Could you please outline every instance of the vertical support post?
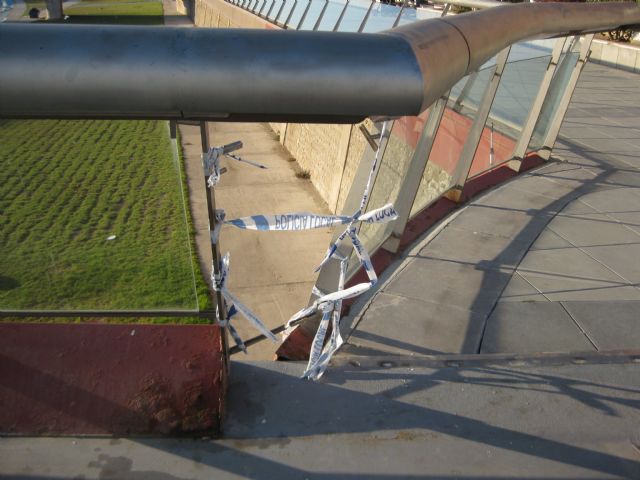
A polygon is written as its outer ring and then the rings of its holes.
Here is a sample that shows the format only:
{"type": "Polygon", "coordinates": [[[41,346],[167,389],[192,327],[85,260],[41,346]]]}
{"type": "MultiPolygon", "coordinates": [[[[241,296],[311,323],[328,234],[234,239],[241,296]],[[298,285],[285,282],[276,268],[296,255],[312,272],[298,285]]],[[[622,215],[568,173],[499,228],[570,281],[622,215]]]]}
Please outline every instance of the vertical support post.
{"type": "Polygon", "coordinates": [[[446,108],[450,91],[443,94],[431,107],[416,148],[400,187],[398,196],[394,205],[399,217],[391,224],[393,229],[391,235],[383,244],[383,248],[392,253],[398,252],[400,246],[400,242],[406,226],[426,168],[444,112],[446,108]]]}
{"type": "Polygon", "coordinates": [[[556,40],[548,66],[539,88],[537,95],[533,103],[513,152],[512,159],[508,164],[510,168],[517,172],[519,172],[524,157],[534,131],[535,126],[542,109],[545,99],[547,95],[561,55],[566,38],[560,38],[556,40]]]}
{"type": "Polygon", "coordinates": [[[445,17],[448,13],[450,9],[451,6],[448,2],[444,7],[442,12],[441,17],[445,17]]]}
{"type": "Polygon", "coordinates": [[[358,30],[358,33],[362,33],[368,20],[373,7],[375,3],[375,0],[371,0],[371,2],[367,11],[364,18],[363,19],[358,30]]]}
{"type": "Polygon", "coordinates": [[[295,10],[297,6],[298,0],[294,0],[293,6],[288,15],[287,18],[284,23],[284,28],[288,28],[289,23],[295,10]]]}
{"type": "Polygon", "coordinates": [[[337,21],[332,30],[334,32],[338,31],[347,9],[349,5],[350,0],[346,0],[346,1],[337,21]]]}
{"type": "Polygon", "coordinates": [[[493,75],[485,90],[466,140],[461,154],[452,178],[452,189],[445,195],[451,200],[455,202],[460,202],[462,197],[462,191],[472,165],[474,157],[492,105],[508,58],[511,47],[507,47],[498,54],[493,75]]]}
{"type": "Polygon", "coordinates": [[[305,10],[304,10],[300,20],[296,28],[296,30],[300,30],[305,20],[312,3],[312,0],[308,0],[307,6],[305,8],[305,10]]]}
{"type": "Polygon", "coordinates": [[[274,6],[275,6],[276,0],[272,0],[272,2],[266,14],[265,15],[266,18],[269,18],[274,6]]]}
{"type": "Polygon", "coordinates": [[[452,109],[457,112],[460,112],[462,105],[463,100],[467,98],[476,81],[478,77],[479,72],[475,71],[469,75],[467,80],[452,109]]]}
{"type": "Polygon", "coordinates": [[[582,70],[588,60],[591,45],[594,35],[590,34],[584,36],[583,44],[580,49],[578,60],[573,70],[570,78],[563,95],[559,103],[558,108],[552,121],[548,132],[543,143],[543,147],[539,152],[539,156],[545,160],[549,159],[567,110],[582,70]]]}
{"type": "Polygon", "coordinates": [[[319,27],[327,9],[329,4],[329,0],[325,0],[324,6],[323,6],[321,11],[313,27],[313,31],[317,31],[319,27]]]}
{"type": "Polygon", "coordinates": [[[287,0],[282,0],[282,4],[279,9],[277,14],[274,20],[274,23],[277,24],[279,18],[283,10],[285,5],[287,2],[287,0]]]}
{"type": "Polygon", "coordinates": [[[395,28],[397,27],[399,23],[405,8],[406,4],[407,4],[407,0],[404,0],[401,6],[397,16],[391,28],[395,28]]]}
{"type": "Polygon", "coordinates": [[[259,15],[257,16],[262,16],[262,13],[266,5],[268,0],[264,0],[260,9],[257,14],[259,15]]]}
{"type": "MultiPolygon", "coordinates": [[[[206,193],[207,209],[209,221],[209,232],[212,232],[216,225],[216,218],[215,211],[216,209],[214,188],[208,188],[206,173],[204,170],[204,155],[209,151],[210,145],[210,140],[207,122],[203,121],[199,123],[201,142],[201,150],[203,154],[203,160],[202,164],[203,170],[203,180],[206,193]]],[[[221,292],[217,291],[215,294],[215,305],[218,320],[222,321],[226,319],[226,311],[224,305],[224,299],[221,292]]],[[[219,249],[217,243],[211,242],[211,252],[212,256],[213,270],[216,275],[220,275],[220,262],[221,258],[219,249]]],[[[223,337],[225,353],[227,350],[226,333],[223,337]]]]}

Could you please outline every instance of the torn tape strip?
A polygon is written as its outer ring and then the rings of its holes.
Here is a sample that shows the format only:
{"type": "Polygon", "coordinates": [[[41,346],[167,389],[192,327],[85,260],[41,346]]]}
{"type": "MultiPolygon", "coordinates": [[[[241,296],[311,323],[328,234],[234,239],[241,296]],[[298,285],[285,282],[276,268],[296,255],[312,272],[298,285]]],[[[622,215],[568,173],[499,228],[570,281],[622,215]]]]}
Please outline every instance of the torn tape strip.
{"type": "MultiPolygon", "coordinates": [[[[357,220],[369,223],[383,223],[397,219],[398,215],[391,203],[382,207],[363,214],[368,202],[373,179],[379,165],[381,149],[379,145],[376,152],[362,196],[359,209],[353,216],[347,227],[329,247],[326,254],[317,271],[331,258],[339,255],[337,245],[348,236],[359,260],[368,275],[369,283],[361,283],[346,289],[344,287],[347,268],[347,259],[340,254],[341,267],[338,285],[338,291],[318,298],[312,306],[294,315],[294,319],[304,313],[322,308],[323,312],[323,317],[313,342],[308,365],[302,377],[317,380],[323,375],[333,354],[339,349],[343,342],[340,332],[340,315],[343,300],[360,295],[376,284],[378,280],[369,255],[357,234],[357,230],[353,225],[357,220]],[[330,310],[332,321],[332,330],[331,337],[326,346],[322,348],[328,325],[328,314],[330,310]]],[[[387,134],[388,122],[382,125],[381,139],[387,134]]]]}
{"type": "Polygon", "coordinates": [[[268,231],[297,231],[331,227],[343,224],[351,224],[356,221],[362,221],[368,223],[385,223],[396,219],[398,215],[392,204],[388,204],[359,216],[318,215],[306,212],[297,212],[273,215],[256,215],[225,221],[225,223],[242,229],[268,231]]]}
{"type": "MultiPolygon", "coordinates": [[[[303,378],[315,380],[319,379],[325,371],[332,356],[341,346],[344,343],[340,333],[340,317],[342,305],[342,300],[338,300],[332,304],[333,310],[331,314],[332,320],[332,329],[331,336],[328,343],[324,348],[319,356],[312,362],[312,357],[310,354],[310,360],[304,373],[303,378]]],[[[341,265],[338,290],[343,290],[345,282],[347,267],[347,259],[342,259],[341,265]]],[[[326,333],[323,333],[323,338],[326,333]]]]}
{"type": "Polygon", "coordinates": [[[246,351],[244,344],[236,331],[232,326],[230,322],[232,317],[238,312],[250,322],[261,334],[277,343],[277,338],[260,320],[250,309],[243,304],[232,294],[227,290],[226,285],[228,279],[230,255],[228,252],[221,260],[220,265],[220,272],[216,275],[213,267],[211,275],[213,289],[220,292],[229,304],[227,312],[227,320],[220,321],[220,325],[229,329],[229,331],[237,345],[244,351],[246,351]]]}

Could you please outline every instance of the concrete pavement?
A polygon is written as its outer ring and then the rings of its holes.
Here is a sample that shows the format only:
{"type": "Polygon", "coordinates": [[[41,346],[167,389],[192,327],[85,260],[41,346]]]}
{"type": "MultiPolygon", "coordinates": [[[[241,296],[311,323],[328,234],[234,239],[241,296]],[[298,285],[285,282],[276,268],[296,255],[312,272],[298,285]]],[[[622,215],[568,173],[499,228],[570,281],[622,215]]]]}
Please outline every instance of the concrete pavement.
{"type": "MultiPolygon", "coordinates": [[[[296,312],[307,304],[317,275],[313,271],[321,260],[331,239],[331,229],[320,229],[303,232],[262,232],[243,230],[224,225],[220,237],[221,253],[231,253],[229,289],[271,329],[282,325],[296,312]]],[[[243,141],[244,147],[236,153],[244,158],[267,165],[267,170],[255,168],[232,160],[223,159],[221,165],[227,169],[215,190],[217,207],[225,210],[228,219],[251,215],[306,211],[329,214],[329,210],[309,180],[296,177],[296,164],[279,142],[274,133],[265,124],[209,123],[211,145],[221,145],[238,140],[243,141]]],[[[208,279],[211,263],[207,210],[201,161],[199,127],[181,125],[180,130],[184,154],[191,209],[196,229],[196,242],[202,270],[208,279]]],[[[249,347],[248,359],[273,360],[278,345],[266,340],[249,347]]],[[[244,340],[260,334],[239,315],[233,322],[244,340]]]]}
{"type": "Polygon", "coordinates": [[[360,352],[416,355],[433,353],[566,352],[640,348],[640,225],[640,130],[637,126],[640,100],[639,75],[596,65],[587,65],[564,123],[554,155],[562,160],[525,174],[485,194],[455,214],[419,242],[393,270],[374,296],[363,303],[351,324],[349,342],[360,352]]]}

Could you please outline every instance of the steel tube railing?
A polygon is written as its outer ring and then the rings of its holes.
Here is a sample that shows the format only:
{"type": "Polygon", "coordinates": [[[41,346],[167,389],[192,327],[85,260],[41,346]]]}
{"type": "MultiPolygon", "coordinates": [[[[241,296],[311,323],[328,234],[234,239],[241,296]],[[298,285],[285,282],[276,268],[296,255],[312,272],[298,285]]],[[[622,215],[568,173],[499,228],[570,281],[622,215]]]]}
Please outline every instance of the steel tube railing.
{"type": "Polygon", "coordinates": [[[157,118],[229,121],[233,120],[354,123],[368,116],[382,117],[416,115],[427,108],[453,84],[507,46],[526,39],[616,28],[621,25],[640,23],[640,8],[634,3],[582,4],[549,3],[508,5],[462,15],[422,21],[377,34],[248,30],[159,28],[149,27],[0,24],[0,118],[157,118]]]}

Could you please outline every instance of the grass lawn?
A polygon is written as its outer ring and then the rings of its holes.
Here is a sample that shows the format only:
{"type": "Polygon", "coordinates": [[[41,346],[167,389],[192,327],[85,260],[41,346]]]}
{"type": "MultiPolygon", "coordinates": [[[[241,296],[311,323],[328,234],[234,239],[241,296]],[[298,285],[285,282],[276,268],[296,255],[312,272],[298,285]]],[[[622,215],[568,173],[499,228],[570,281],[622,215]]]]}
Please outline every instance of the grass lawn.
{"type": "Polygon", "coordinates": [[[64,13],[70,17],[64,23],[101,24],[146,25],[159,25],[163,24],[163,7],[161,2],[153,1],[130,1],[101,2],[96,0],[86,1],[64,8],[64,13]]]}
{"type": "Polygon", "coordinates": [[[166,122],[152,121],[52,121],[4,121],[0,123],[0,307],[4,309],[196,309],[198,297],[205,308],[208,302],[207,289],[194,261],[183,202],[180,171],[171,151],[166,122]]]}
{"type": "MultiPolygon", "coordinates": [[[[180,147],[177,160],[172,150],[166,121],[124,121],[0,120],[0,309],[59,310],[89,309],[112,310],[146,309],[210,310],[211,301],[196,258],[184,176],[180,166],[182,161],[180,147]]],[[[73,23],[163,24],[163,11],[161,2],[121,0],[108,2],[93,0],[66,7],[65,12],[73,23]]],[[[153,318],[138,321],[189,323],[205,321],[193,318],[153,318]]],[[[130,318],[112,320],[130,322],[130,318]]]]}
{"type": "MultiPolygon", "coordinates": [[[[63,3],[63,14],[69,17],[61,23],[88,24],[111,24],[134,25],[160,25],[164,23],[162,2],[155,0],[82,0],[78,3],[68,4],[67,2],[63,3]]],[[[34,7],[43,10],[47,7],[43,0],[25,0],[25,11],[23,16],[27,16],[30,9],[34,7]]]]}

